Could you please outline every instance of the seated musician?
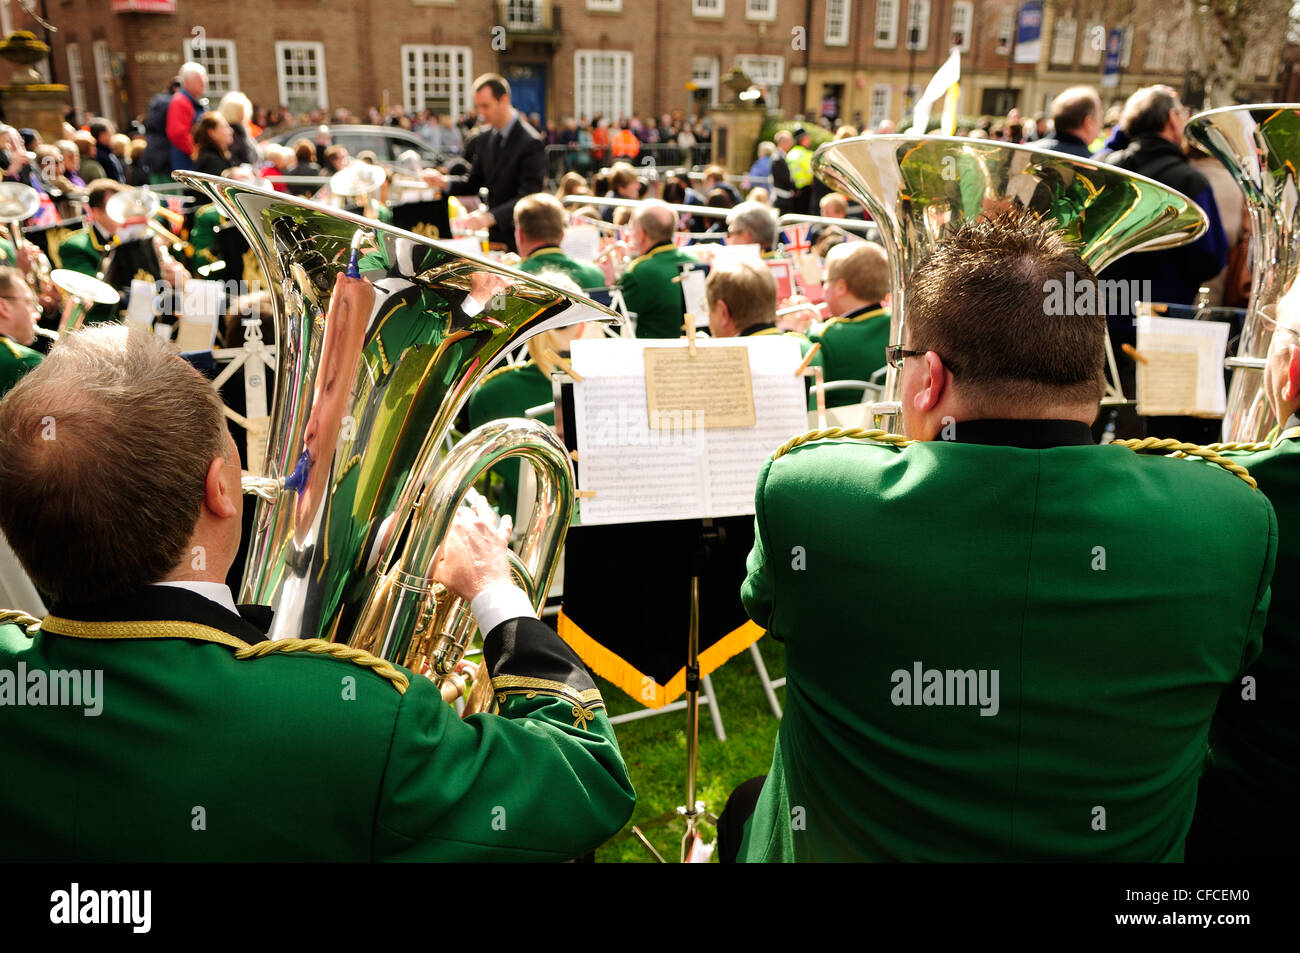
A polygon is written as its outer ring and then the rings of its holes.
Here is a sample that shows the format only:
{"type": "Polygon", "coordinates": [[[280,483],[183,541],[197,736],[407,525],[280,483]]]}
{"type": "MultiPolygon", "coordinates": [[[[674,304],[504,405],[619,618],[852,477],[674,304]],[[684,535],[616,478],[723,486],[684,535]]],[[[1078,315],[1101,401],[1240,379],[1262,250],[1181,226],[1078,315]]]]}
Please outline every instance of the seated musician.
{"type": "MultiPolygon", "coordinates": [[[[474,427],[495,420],[525,416],[528,409],[552,402],[554,398],[551,377],[557,366],[550,351],[568,360],[571,341],[581,337],[586,325],[581,323],[533,335],[526,343],[529,359],[523,364],[499,368],[485,377],[470,397],[468,408],[468,425],[474,427]]],[[[517,508],[521,462],[507,459],[491,471],[501,478],[502,488],[497,508],[500,514],[514,516],[517,508]]],[[[559,272],[542,271],[537,273],[540,278],[579,295],[581,290],[569,275],[559,272]]],[[[537,419],[554,426],[554,413],[550,412],[537,419]]],[[[531,196],[517,203],[515,213],[518,220],[520,208],[531,196]]]]}
{"type": "MultiPolygon", "coordinates": [[[[777,285],[769,269],[759,261],[740,260],[713,267],[705,282],[706,303],[708,308],[710,334],[715,338],[784,335],[795,338],[798,342],[801,355],[806,356],[813,345],[806,336],[796,331],[784,331],[777,326],[777,285]]],[[[810,366],[821,366],[821,353],[812,355],[810,366]]],[[[809,410],[816,409],[815,396],[809,396],[809,410]]]]}
{"type": "MultiPolygon", "coordinates": [[[[71,236],[58,247],[61,267],[94,277],[102,277],[123,292],[129,290],[130,279],[157,267],[162,274],[152,276],[175,287],[182,286],[188,274],[183,265],[173,260],[157,237],[142,238],[138,243],[122,240],[124,226],[110,218],[106,209],[108,201],[117,193],[127,191],[126,186],[110,179],[96,179],[89,184],[83,213],[84,223],[82,231],[71,236]],[[114,271],[117,276],[103,274],[110,251],[113,251],[114,271]]],[[[91,324],[114,320],[118,317],[118,308],[111,304],[97,304],[86,314],[85,323],[91,324]]],[[[133,234],[139,228],[132,225],[133,234]]]]}
{"type": "Polygon", "coordinates": [[[518,266],[520,270],[530,274],[537,274],[543,270],[562,273],[573,279],[579,289],[605,288],[605,277],[600,268],[589,262],[579,262],[562,252],[560,245],[563,240],[566,214],[560,202],[548,193],[536,193],[522,198],[514,206],[515,243],[522,260],[518,266]]]}
{"type": "Polygon", "coordinates": [[[318,641],[265,642],[269,611],[237,607],[223,580],[241,541],[241,466],[209,382],[151,335],[105,325],[70,335],[0,403],[0,526],[34,583],[54,597],[51,613],[36,631],[0,626],[0,671],[83,673],[86,694],[62,705],[0,705],[0,761],[14,782],[0,789],[0,807],[9,825],[0,854],[9,861],[490,860],[561,860],[583,854],[619,829],[631,813],[635,796],[602,703],[582,662],[534,614],[524,593],[511,584],[503,539],[508,533],[481,500],[459,512],[433,575],[468,600],[484,633],[484,660],[502,712],[462,722],[428,679],[361,653],[317,654],[318,641]]]}
{"type": "Polygon", "coordinates": [[[631,221],[631,243],[638,256],[629,263],[618,282],[627,308],[635,317],[635,329],[637,338],[677,338],[683,335],[684,306],[680,286],[672,280],[680,274],[679,265],[698,265],[698,260],[674,246],[676,215],[664,202],[656,200],[646,200],[636,209],[631,221]]]}
{"type": "Polygon", "coordinates": [[[1265,630],[1263,652],[1243,678],[1230,683],[1223,692],[1210,734],[1210,758],[1200,784],[1195,817],[1187,843],[1188,862],[1291,858],[1300,844],[1300,827],[1293,804],[1300,775],[1300,651],[1300,591],[1288,584],[1300,570],[1300,485],[1300,285],[1295,285],[1277,304],[1277,318],[1265,369],[1265,389],[1281,429],[1268,450],[1231,456],[1246,467],[1276,509],[1279,541],[1274,587],[1265,630]]]}
{"type": "Polygon", "coordinates": [[[959,227],[910,276],[905,330],[889,357],[901,371],[902,417],[911,445],[852,440],[799,445],[763,466],[756,491],[756,539],[741,597],[752,619],[786,644],[788,699],[767,781],[739,787],[720,825],[723,852],[735,853],[747,805],[757,801],[738,846],[740,860],[1180,861],[1219,692],[1258,656],[1274,561],[1274,515],[1265,496],[1220,466],[1136,454],[1122,446],[1093,446],[1089,428],[1103,393],[1104,315],[1051,317],[1045,299],[1052,282],[1092,283],[1097,278],[1055,227],[1017,208],[959,227]]]}
{"type": "Polygon", "coordinates": [[[9,391],[21,377],[41,362],[41,353],[33,349],[37,337],[36,328],[41,309],[36,297],[20,271],[10,267],[0,266],[0,398],[9,391]]]}
{"type": "Polygon", "coordinates": [[[757,202],[747,201],[734,206],[726,218],[726,245],[759,245],[763,259],[778,257],[780,253],[775,249],[778,238],[777,218],[772,209],[757,202]]]}
{"type": "MultiPolygon", "coordinates": [[[[826,258],[823,291],[826,302],[834,316],[814,328],[808,336],[814,341],[821,341],[826,380],[870,380],[872,373],[885,366],[885,354],[890,328],[890,316],[883,303],[891,291],[889,261],[882,247],[873,243],[862,241],[841,244],[832,248],[826,258]]],[[[849,391],[828,393],[827,405],[840,406],[860,402],[861,392],[849,391]]]]}

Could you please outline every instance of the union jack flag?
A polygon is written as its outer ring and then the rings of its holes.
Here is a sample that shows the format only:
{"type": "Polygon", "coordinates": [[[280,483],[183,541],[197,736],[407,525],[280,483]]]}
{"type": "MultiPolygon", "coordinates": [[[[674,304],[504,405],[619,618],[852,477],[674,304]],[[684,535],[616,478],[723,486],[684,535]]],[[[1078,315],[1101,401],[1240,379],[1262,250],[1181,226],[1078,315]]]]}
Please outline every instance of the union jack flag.
{"type": "Polygon", "coordinates": [[[811,251],[811,244],[808,239],[810,227],[807,223],[791,225],[782,232],[782,241],[786,249],[796,255],[811,251]]]}

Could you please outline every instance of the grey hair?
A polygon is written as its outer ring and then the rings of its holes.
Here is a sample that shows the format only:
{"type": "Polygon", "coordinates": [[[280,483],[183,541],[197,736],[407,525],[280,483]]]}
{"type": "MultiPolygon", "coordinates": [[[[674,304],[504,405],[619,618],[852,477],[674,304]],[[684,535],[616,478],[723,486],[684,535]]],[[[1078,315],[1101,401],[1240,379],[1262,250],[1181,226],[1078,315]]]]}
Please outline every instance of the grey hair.
{"type": "Polygon", "coordinates": [[[745,201],[734,207],[729,213],[726,220],[728,226],[748,231],[760,245],[763,250],[771,250],[775,247],[777,236],[777,220],[771,209],[757,202],[745,201]]]}

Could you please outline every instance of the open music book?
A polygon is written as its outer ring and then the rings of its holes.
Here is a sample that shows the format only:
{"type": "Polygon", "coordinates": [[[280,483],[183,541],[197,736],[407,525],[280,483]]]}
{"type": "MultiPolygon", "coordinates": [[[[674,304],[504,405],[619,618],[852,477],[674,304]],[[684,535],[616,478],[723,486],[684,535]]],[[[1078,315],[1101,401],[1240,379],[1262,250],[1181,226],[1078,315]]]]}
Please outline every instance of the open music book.
{"type": "MultiPolygon", "coordinates": [[[[595,492],[578,500],[583,525],[654,521],[753,514],[756,477],[766,458],[786,439],[807,429],[804,377],[794,375],[801,358],[797,340],[783,336],[696,341],[696,349],[742,348],[747,351],[755,424],[748,427],[709,427],[709,394],[704,394],[675,419],[665,420],[661,411],[652,430],[643,350],[650,348],[687,349],[686,340],[585,339],[572,342],[572,366],[584,378],[573,387],[580,490],[595,492]]],[[[716,396],[734,410],[735,388],[719,384],[716,396]]]]}

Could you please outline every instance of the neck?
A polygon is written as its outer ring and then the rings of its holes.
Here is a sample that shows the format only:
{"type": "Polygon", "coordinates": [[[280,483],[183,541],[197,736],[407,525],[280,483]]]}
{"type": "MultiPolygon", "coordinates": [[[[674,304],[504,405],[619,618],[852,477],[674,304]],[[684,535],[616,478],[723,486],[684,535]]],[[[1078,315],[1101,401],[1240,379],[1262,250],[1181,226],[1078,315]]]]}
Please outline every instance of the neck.
{"type": "Polygon", "coordinates": [[[500,125],[493,127],[502,132],[507,127],[514,118],[517,112],[515,109],[511,108],[505,115],[500,125]]]}

